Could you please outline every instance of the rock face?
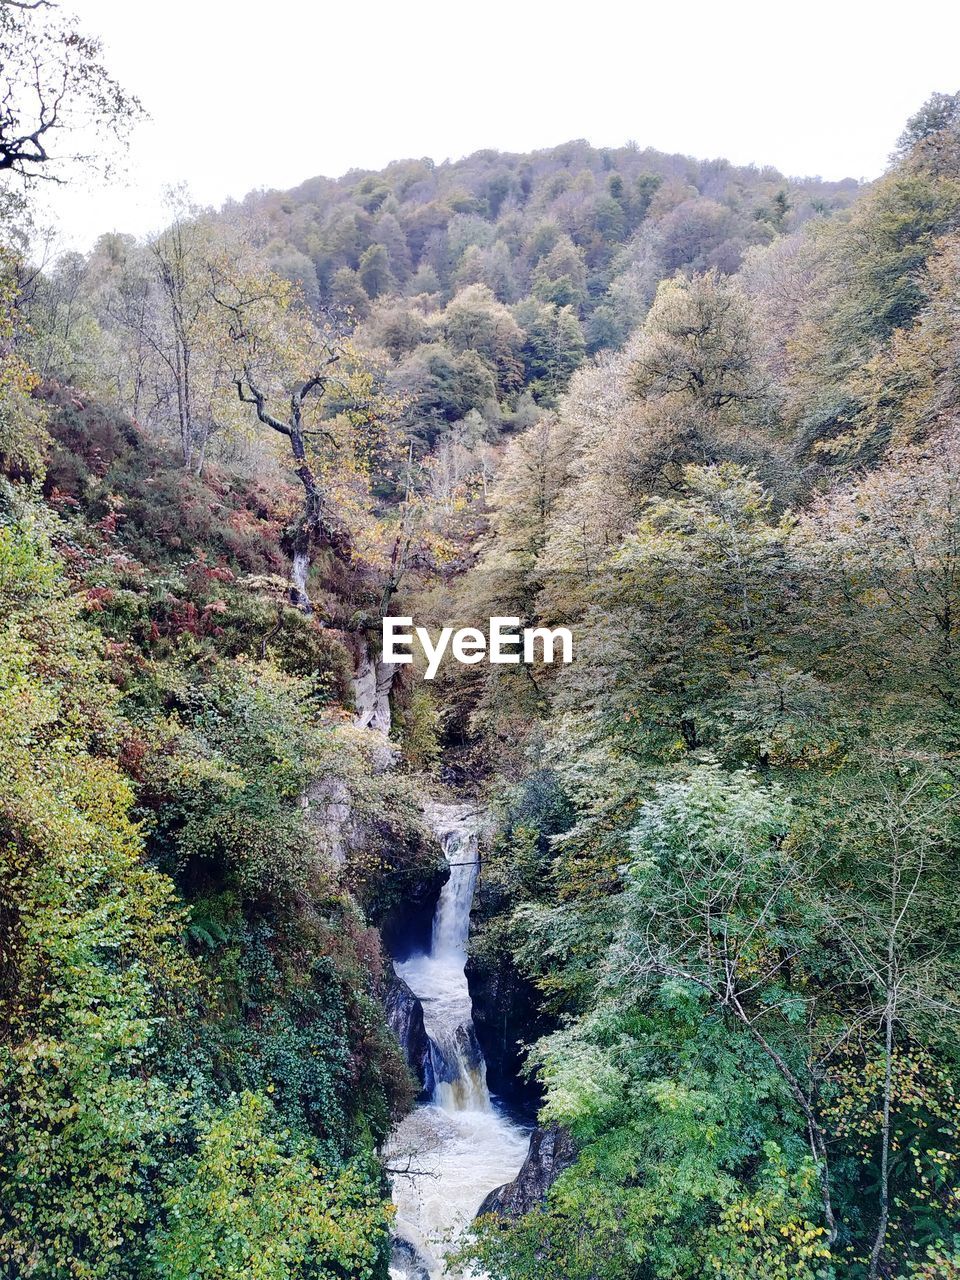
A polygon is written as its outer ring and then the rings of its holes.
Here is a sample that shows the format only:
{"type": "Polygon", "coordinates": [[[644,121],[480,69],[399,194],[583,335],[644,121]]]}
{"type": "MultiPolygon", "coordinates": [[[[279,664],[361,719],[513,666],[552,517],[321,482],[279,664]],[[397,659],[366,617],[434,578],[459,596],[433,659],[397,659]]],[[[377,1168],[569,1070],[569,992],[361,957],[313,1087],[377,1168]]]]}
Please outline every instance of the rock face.
{"type": "Polygon", "coordinates": [[[352,846],[360,841],[361,835],[358,829],[348,788],[343,781],[335,779],[320,779],[310,784],[301,798],[301,806],[308,821],[317,833],[318,843],[335,866],[343,866],[352,846]]]}
{"type": "Polygon", "coordinates": [[[517,1176],[513,1181],[491,1191],[482,1202],[477,1215],[498,1214],[508,1217],[518,1217],[543,1203],[551,1186],[562,1173],[573,1164],[576,1158],[576,1151],[571,1137],[565,1130],[557,1126],[535,1129],[531,1136],[528,1154],[517,1176]]]}
{"type": "Polygon", "coordinates": [[[512,1111],[531,1120],[535,1117],[541,1097],[539,1086],[522,1075],[524,1059],[522,1044],[536,1040],[553,1029],[538,1011],[536,990],[519,975],[512,964],[503,960],[491,965],[472,955],[466,969],[473,1006],[473,1015],[478,1039],[486,1061],[488,1082],[492,1093],[508,1105],[512,1111]]]}
{"type": "Polygon", "coordinates": [[[310,559],[306,551],[300,549],[294,551],[292,560],[291,579],[291,602],[298,607],[309,613],[312,609],[307,588],[310,569],[310,559]]]}
{"type": "Polygon", "coordinates": [[[436,1083],[430,1042],[425,1029],[422,1003],[404,980],[394,973],[389,983],[384,998],[387,1022],[402,1048],[410,1070],[422,1086],[421,1098],[426,1098],[432,1095],[436,1083]]]}
{"type": "Polygon", "coordinates": [[[404,898],[389,911],[381,923],[381,932],[387,952],[395,961],[404,961],[414,955],[428,952],[431,945],[433,920],[441,890],[450,873],[446,861],[436,863],[433,873],[425,875],[407,888],[404,898]]]}

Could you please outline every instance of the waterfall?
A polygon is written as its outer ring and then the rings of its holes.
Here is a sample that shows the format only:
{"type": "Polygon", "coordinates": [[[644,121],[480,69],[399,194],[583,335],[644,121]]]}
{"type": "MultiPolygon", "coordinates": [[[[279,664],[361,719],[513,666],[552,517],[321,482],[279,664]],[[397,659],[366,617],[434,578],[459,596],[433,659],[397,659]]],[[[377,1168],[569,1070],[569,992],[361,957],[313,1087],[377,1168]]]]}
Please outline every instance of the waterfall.
{"type": "Polygon", "coordinates": [[[432,814],[451,871],[442,890],[434,918],[430,953],[397,966],[398,972],[422,1001],[435,1083],[433,1101],[442,1108],[452,1111],[468,1109],[489,1110],[491,1103],[487,1087],[485,1063],[473,1029],[471,1002],[465,972],[470,915],[478,873],[479,833],[467,810],[452,809],[432,814]]]}
{"type": "Polygon", "coordinates": [[[393,1193],[397,1211],[395,1230],[399,1243],[390,1272],[395,1280],[447,1276],[442,1258],[467,1230],[487,1192],[515,1177],[527,1153],[528,1132],[512,1122],[489,1093],[483,1056],[473,1026],[471,1001],[465,970],[471,908],[479,871],[480,830],[477,814],[467,805],[434,805],[426,815],[439,836],[451,873],[441,892],[433,922],[430,951],[394,965],[397,973],[421,1001],[434,1081],[433,1097],[399,1124],[384,1153],[394,1170],[393,1193]]]}
{"type": "Polygon", "coordinates": [[[450,875],[441,893],[433,924],[431,955],[459,960],[461,969],[465,963],[470,914],[479,868],[478,849],[479,833],[468,825],[440,829],[444,852],[450,867],[450,875]]]}
{"type": "Polygon", "coordinates": [[[291,571],[291,600],[298,607],[310,613],[312,608],[308,592],[308,581],[310,570],[310,560],[308,552],[302,549],[296,549],[293,555],[291,571]]]}
{"type": "Polygon", "coordinates": [[[369,728],[389,736],[391,726],[390,695],[394,678],[398,668],[397,664],[375,660],[371,654],[369,644],[365,643],[359,661],[356,675],[352,681],[356,711],[355,724],[361,728],[369,728]]]}

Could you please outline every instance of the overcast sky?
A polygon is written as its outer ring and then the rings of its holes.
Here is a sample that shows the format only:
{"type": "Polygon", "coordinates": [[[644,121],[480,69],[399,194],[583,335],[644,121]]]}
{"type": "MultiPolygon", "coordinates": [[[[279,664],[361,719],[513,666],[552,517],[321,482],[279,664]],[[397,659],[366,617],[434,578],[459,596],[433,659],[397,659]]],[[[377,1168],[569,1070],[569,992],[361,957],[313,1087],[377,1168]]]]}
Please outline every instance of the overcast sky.
{"type": "Polygon", "coordinates": [[[151,231],[163,224],[163,188],[185,181],[198,202],[217,204],[257,187],[289,187],[317,174],[336,176],[354,167],[377,168],[399,157],[457,158],[482,147],[524,151],[582,137],[597,145],[620,146],[629,139],[667,151],[773,165],[791,175],[874,177],[881,172],[905,120],[931,92],[960,89],[960,5],[941,0],[885,5],[882,0],[808,0],[793,4],[756,0],[581,0],[576,4],[522,0],[336,0],[162,0],[67,0],[87,30],[103,37],[109,65],[152,115],[134,136],[125,185],[62,191],[55,210],[70,242],[83,248],[103,230],[151,231]]]}

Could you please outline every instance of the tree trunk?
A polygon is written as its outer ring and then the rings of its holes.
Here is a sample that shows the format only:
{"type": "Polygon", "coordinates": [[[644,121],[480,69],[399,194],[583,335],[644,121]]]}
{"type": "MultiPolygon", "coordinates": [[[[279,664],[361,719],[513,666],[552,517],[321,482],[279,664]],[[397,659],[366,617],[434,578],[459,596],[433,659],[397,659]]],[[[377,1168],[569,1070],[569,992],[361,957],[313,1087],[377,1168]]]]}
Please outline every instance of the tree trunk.
{"type": "MultiPolygon", "coordinates": [[[[876,1233],[870,1255],[869,1280],[877,1280],[880,1260],[885,1243],[889,1220],[889,1164],[892,1088],[893,1029],[894,1022],[895,1004],[893,989],[889,987],[884,1011],[885,1039],[884,1047],[885,1057],[881,1142],[880,1211],[876,1233]]],[[[891,953],[888,958],[892,966],[893,957],[891,953]]]]}

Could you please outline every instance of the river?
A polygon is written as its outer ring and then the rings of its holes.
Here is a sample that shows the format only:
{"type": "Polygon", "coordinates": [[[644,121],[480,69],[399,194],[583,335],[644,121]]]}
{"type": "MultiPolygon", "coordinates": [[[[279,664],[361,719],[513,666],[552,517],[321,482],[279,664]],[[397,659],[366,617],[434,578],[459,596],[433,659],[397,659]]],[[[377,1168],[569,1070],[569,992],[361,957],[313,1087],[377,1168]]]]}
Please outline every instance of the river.
{"type": "Polygon", "coordinates": [[[396,1250],[391,1271],[394,1280],[415,1280],[448,1276],[443,1257],[463,1238],[487,1192],[515,1178],[527,1154],[529,1131],[514,1122],[488,1091],[485,1062],[473,1029],[472,1006],[465,970],[471,908],[479,870],[479,823],[476,811],[465,805],[434,805],[427,814],[440,839],[451,870],[435,911],[429,951],[395,963],[396,971],[421,1001],[435,1081],[432,1097],[403,1120],[392,1135],[385,1153],[392,1168],[407,1170],[393,1175],[393,1198],[396,1206],[395,1237],[415,1250],[396,1250]]]}

